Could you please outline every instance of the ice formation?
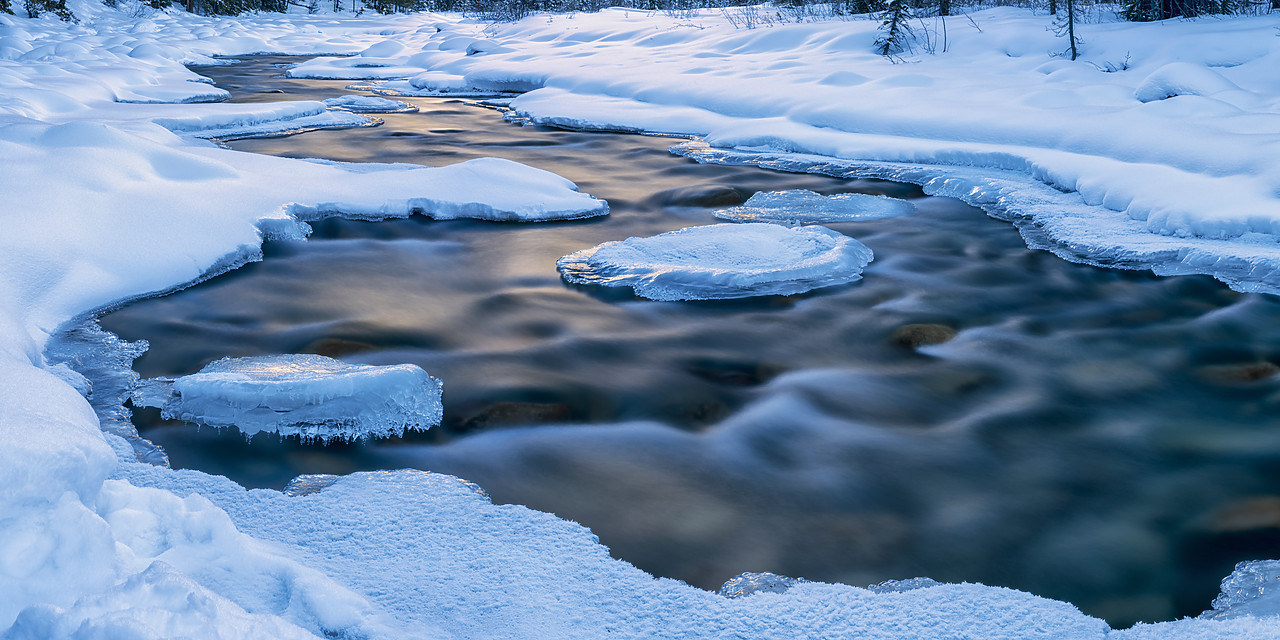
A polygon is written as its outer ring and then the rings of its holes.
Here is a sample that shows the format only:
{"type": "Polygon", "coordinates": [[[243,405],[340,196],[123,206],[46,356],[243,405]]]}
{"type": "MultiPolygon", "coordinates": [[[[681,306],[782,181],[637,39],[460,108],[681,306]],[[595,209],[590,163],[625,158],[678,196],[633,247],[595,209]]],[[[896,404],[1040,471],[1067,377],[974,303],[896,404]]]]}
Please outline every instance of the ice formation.
{"type": "Polygon", "coordinates": [[[889,580],[869,586],[868,589],[877,593],[899,593],[936,586],[942,583],[926,577],[917,577],[915,578],[900,580],[889,580]]]}
{"type": "Polygon", "coordinates": [[[910,202],[901,199],[878,195],[851,193],[826,196],[807,190],[785,190],[773,192],[759,192],[751,196],[744,205],[714,212],[716,217],[743,222],[773,222],[792,225],[849,222],[890,218],[909,214],[915,210],[910,202]]]}
{"type": "Polygon", "coordinates": [[[574,283],[632,287],[639,296],[662,301],[724,299],[766,295],[790,295],[860,279],[863,268],[872,260],[872,251],[856,240],[823,227],[790,228],[764,223],[747,223],[691,227],[646,238],[634,237],[593,247],[559,258],[557,265],[566,280],[574,283]]]}
{"type": "Polygon", "coordinates": [[[738,598],[760,593],[784,593],[801,581],[796,579],[768,572],[746,572],[728,580],[719,589],[717,594],[729,598],[738,598]]]}
{"type": "Polygon", "coordinates": [[[1243,616],[1265,617],[1280,616],[1280,560],[1263,560],[1238,563],[1235,567],[1233,573],[1223,579],[1219,594],[1212,603],[1212,609],[1201,617],[1216,619],[1231,618],[1243,616]]]}
{"type": "Polygon", "coordinates": [[[328,107],[334,109],[340,109],[357,113],[401,113],[418,111],[417,107],[400,101],[380,97],[357,95],[344,95],[339,97],[324,99],[323,103],[328,107]]]}
{"type": "Polygon", "coordinates": [[[350,439],[402,435],[406,429],[425,430],[440,423],[442,412],[442,384],[415,365],[374,366],[349,364],[319,355],[283,355],[223,359],[209,364],[198,373],[172,380],[172,395],[162,402],[154,380],[134,401],[144,406],[159,406],[164,417],[215,427],[236,427],[247,436],[263,431],[326,440],[331,438],[350,439]]]}

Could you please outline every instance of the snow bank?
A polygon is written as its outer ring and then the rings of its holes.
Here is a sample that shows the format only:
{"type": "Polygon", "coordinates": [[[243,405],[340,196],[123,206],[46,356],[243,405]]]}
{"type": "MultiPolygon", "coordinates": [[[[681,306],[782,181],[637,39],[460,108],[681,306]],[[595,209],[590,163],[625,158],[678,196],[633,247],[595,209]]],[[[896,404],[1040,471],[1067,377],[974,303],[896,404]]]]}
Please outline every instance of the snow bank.
{"type": "Polygon", "coordinates": [[[118,434],[106,435],[79,391],[90,391],[84,378],[45,359],[48,337],[61,325],[93,309],[187,284],[258,257],[264,236],[303,237],[308,230],[302,219],[351,213],[368,219],[415,214],[512,220],[563,218],[604,213],[608,208],[558,176],[510,162],[485,161],[442,168],[344,165],[253,156],[197,143],[193,139],[313,127],[316,119],[348,125],[367,120],[313,103],[259,104],[137,104],[212,100],[226,97],[178,63],[210,61],[206,55],[275,51],[349,52],[383,39],[384,23],[275,17],[251,23],[156,13],[152,29],[137,29],[133,17],[91,4],[75,7],[82,25],[0,16],[0,188],[5,197],[0,244],[0,435],[7,444],[0,452],[0,628],[6,637],[174,637],[307,637],[311,636],[412,637],[412,632],[385,630],[381,612],[347,589],[236,532],[225,513],[205,501],[106,481],[120,463],[137,455],[118,434]]]}
{"type": "Polygon", "coordinates": [[[809,152],[869,167],[991,200],[1047,210],[1074,197],[1074,211],[1108,211],[1090,218],[1044,216],[1046,234],[1086,236],[1088,255],[1165,255],[1177,243],[1196,243],[1185,269],[1210,271],[1255,251],[1257,269],[1232,277],[1235,286],[1268,288],[1280,173],[1273,167],[1277,140],[1274,18],[1097,27],[1086,55],[1099,62],[1136,54],[1132,72],[1108,74],[1044,57],[1059,46],[1041,28],[1045,19],[1012,9],[978,13],[981,32],[952,28],[951,54],[895,66],[869,54],[873,23],[780,25],[755,31],[732,29],[714,12],[686,21],[632,10],[536,19],[490,29],[449,16],[418,15],[337,20],[323,15],[209,19],[159,11],[144,19],[89,3],[74,3],[81,25],[0,16],[0,191],[6,198],[0,242],[0,552],[0,633],[6,638],[134,637],[585,638],[615,637],[944,639],[1275,638],[1279,622],[1247,615],[1184,621],[1113,631],[1069,605],[1001,588],[957,583],[886,592],[800,581],[784,591],[729,598],[649,576],[614,558],[583,527],[517,506],[491,504],[470,485],[446,476],[409,472],[359,474],[317,482],[297,495],[242,488],[223,478],[143,464],[119,435],[105,434],[78,390],[86,381],[45,359],[49,333],[90,310],[186,284],[257,257],[264,236],[305,236],[305,220],[339,214],[373,219],[414,214],[536,221],[601,214],[606,207],[551,174],[494,159],[437,169],[310,162],[234,154],[195,139],[301,129],[348,117],[315,104],[193,104],[226,97],[176,63],[211,62],[210,55],[270,52],[362,55],[304,65],[296,74],[396,79],[435,90],[530,91],[513,104],[535,122],[712,134],[715,144],[754,149],[762,162],[797,161],[788,152],[809,152]],[[1197,71],[1158,69],[1174,61],[1205,65],[1240,91],[1197,71]],[[1144,95],[1178,94],[1142,104],[1135,96],[1145,77],[1144,95]],[[1028,180],[1045,190],[1023,199],[1028,180]]]}
{"type": "Polygon", "coordinates": [[[724,299],[766,295],[790,295],[860,279],[862,270],[872,259],[872,251],[858,241],[824,227],[786,228],[762,222],[691,227],[646,238],[632,238],[600,245],[559,258],[557,265],[565,279],[575,283],[633,287],[637,295],[663,301],[724,299]]]}
{"type": "Polygon", "coordinates": [[[247,436],[263,431],[323,440],[399,436],[407,429],[424,430],[439,424],[442,416],[441,382],[414,365],[377,366],[348,364],[323,356],[303,354],[244,358],[227,358],[209,364],[198,373],[173,380],[161,379],[145,381],[140,393],[134,395],[135,403],[161,408],[162,417],[216,427],[234,427],[247,436]]]}
{"type": "Polygon", "coordinates": [[[406,629],[439,629],[433,637],[540,638],[660,637],[792,639],[798,637],[846,637],[901,640],[970,637],[998,640],[1091,640],[1104,638],[1107,626],[1068,605],[1015,591],[969,584],[953,584],[901,593],[878,593],[844,585],[800,582],[785,593],[763,593],[730,599],[668,579],[656,579],[610,556],[587,528],[515,505],[493,505],[472,487],[449,476],[411,471],[360,473],[343,477],[317,492],[293,498],[274,491],[243,491],[223,479],[192,472],[174,472],[133,464],[119,470],[134,484],[166,489],[178,495],[200,492],[226,511],[242,532],[275,545],[283,555],[342,578],[358,592],[377,594],[370,598],[406,629]]]}

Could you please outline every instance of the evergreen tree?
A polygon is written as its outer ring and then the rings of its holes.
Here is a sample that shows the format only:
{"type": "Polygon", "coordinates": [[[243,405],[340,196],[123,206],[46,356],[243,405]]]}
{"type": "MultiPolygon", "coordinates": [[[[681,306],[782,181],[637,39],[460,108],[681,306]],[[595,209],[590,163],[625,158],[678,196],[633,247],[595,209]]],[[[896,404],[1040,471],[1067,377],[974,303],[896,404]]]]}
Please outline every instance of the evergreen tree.
{"type": "Polygon", "coordinates": [[[0,12],[8,13],[13,15],[13,11],[9,3],[9,0],[0,0],[0,12]]]}
{"type": "Polygon", "coordinates": [[[78,21],[72,12],[66,5],[65,0],[25,0],[24,6],[29,16],[33,17],[38,17],[45,13],[51,13],[60,19],[67,22],[76,22],[78,21]]]}
{"type": "Polygon", "coordinates": [[[907,0],[888,0],[886,7],[882,13],[881,34],[873,45],[876,52],[884,56],[889,56],[908,50],[913,35],[908,21],[913,17],[913,11],[907,0]]]}
{"type": "Polygon", "coordinates": [[[1239,6],[1236,0],[1126,0],[1120,14],[1126,19],[1132,21],[1152,21],[1168,19],[1176,17],[1192,17],[1209,14],[1226,14],[1235,12],[1239,6]]]}
{"type": "Polygon", "coordinates": [[[856,15],[873,13],[877,13],[883,11],[885,7],[884,0],[838,0],[831,4],[833,13],[837,15],[856,15]]]}
{"type": "Polygon", "coordinates": [[[411,12],[423,10],[427,8],[427,4],[425,0],[365,0],[365,5],[369,8],[378,13],[387,14],[401,12],[411,12]]]}

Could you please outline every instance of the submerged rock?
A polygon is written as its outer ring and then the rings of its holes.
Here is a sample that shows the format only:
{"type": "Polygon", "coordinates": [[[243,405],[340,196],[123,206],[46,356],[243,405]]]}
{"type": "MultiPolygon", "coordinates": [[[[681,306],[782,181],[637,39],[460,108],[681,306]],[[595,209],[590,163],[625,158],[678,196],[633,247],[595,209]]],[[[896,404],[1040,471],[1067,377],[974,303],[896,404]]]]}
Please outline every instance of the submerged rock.
{"type": "Polygon", "coordinates": [[[900,327],[893,332],[891,340],[899,345],[913,349],[918,347],[944,343],[954,339],[957,334],[956,329],[942,324],[908,324],[900,327]]]}

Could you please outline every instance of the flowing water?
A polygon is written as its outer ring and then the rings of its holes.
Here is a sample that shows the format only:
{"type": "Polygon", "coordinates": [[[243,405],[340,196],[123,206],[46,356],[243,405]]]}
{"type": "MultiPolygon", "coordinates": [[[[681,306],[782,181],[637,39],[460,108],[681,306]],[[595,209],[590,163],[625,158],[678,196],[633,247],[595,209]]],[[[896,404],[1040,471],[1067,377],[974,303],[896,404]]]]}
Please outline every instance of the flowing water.
{"type": "MultiPolygon", "coordinates": [[[[267,243],[265,260],[176,294],[133,303],[101,318],[104,328],[152,347],[134,366],[144,377],[186,375],[223,356],[314,352],[369,364],[416,363],[445,382],[445,420],[440,428],[388,441],[318,445],[261,434],[253,438],[161,420],[153,409],[135,412],[141,434],[165,448],[174,465],[226,475],[246,486],[279,488],[297,474],[414,467],[457,475],[481,484],[497,502],[522,504],[582,522],[619,557],[655,574],[710,588],[745,570],[859,584],[919,575],[1008,586],[1067,600],[1118,625],[1199,613],[1235,561],[1280,555],[1280,305],[1274,297],[1236,294],[1207,277],[1167,277],[1071,264],[1025,245],[1014,228],[956,200],[928,197],[911,185],[699,164],[668,154],[669,138],[553,130],[504,123],[496,111],[458,100],[412,98],[420,113],[385,115],[380,127],[231,142],[233,149],[294,157],[439,165],[496,155],[559,173],[612,205],[608,218],[566,223],[519,224],[413,219],[381,222],[323,221],[307,243],[267,243]],[[557,257],[603,242],[720,222],[710,214],[760,191],[801,188],[823,193],[862,192],[909,198],[918,210],[904,218],[831,225],[869,245],[877,255],[860,282],[799,295],[730,302],[657,303],[614,290],[566,285],[554,270],[557,257]]],[[[279,78],[281,58],[261,57],[237,65],[197,68],[244,101],[319,99],[349,93],[343,83],[279,78]]]]}

